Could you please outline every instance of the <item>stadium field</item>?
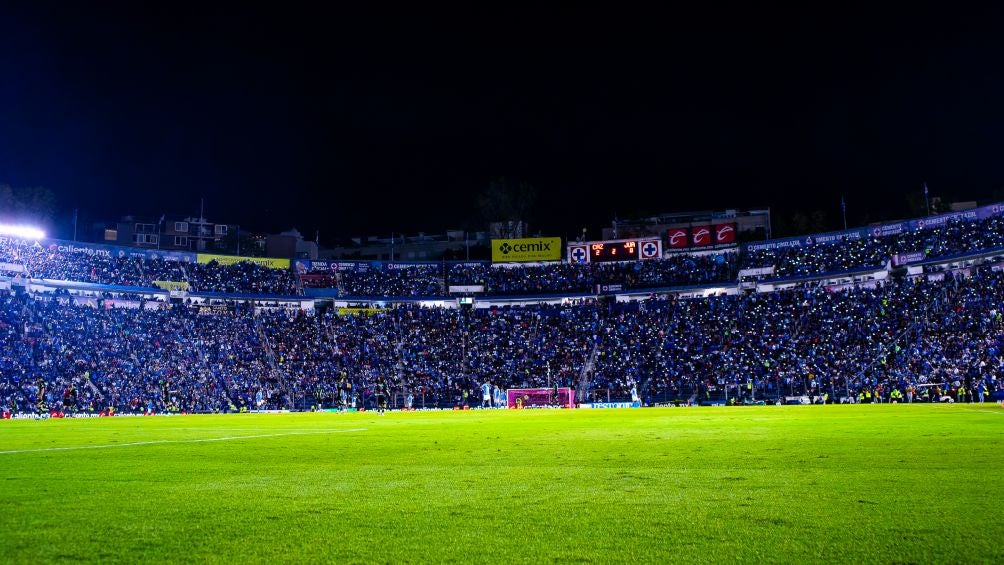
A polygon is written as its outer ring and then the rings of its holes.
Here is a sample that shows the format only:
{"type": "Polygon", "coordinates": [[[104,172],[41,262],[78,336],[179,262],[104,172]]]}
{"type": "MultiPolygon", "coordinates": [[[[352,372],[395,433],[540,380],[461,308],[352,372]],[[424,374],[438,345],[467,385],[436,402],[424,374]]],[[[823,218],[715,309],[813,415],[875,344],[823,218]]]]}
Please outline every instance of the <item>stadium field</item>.
{"type": "Polygon", "coordinates": [[[849,562],[1004,562],[1004,528],[1000,482],[1004,465],[1004,408],[988,405],[877,405],[608,410],[556,410],[232,415],[0,422],[0,560],[5,562],[270,561],[345,562],[849,562]]]}

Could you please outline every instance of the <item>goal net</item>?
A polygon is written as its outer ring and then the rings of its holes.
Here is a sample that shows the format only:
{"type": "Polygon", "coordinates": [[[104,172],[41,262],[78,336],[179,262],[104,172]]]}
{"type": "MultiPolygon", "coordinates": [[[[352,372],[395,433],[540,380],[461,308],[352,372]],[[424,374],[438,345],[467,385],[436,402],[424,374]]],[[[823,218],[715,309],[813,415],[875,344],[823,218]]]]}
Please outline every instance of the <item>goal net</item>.
{"type": "Polygon", "coordinates": [[[507,389],[507,408],[526,408],[560,406],[574,406],[574,392],[572,388],[562,387],[557,389],[557,397],[555,397],[553,388],[507,389]]]}

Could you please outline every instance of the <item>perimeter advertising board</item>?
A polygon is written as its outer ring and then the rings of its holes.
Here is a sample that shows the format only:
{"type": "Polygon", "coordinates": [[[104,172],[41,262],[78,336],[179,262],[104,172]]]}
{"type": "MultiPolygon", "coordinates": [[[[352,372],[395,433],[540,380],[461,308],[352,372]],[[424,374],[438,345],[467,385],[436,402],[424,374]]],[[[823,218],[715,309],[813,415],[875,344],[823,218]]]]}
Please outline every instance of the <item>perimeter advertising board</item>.
{"type": "Polygon", "coordinates": [[[492,262],[526,262],[557,261],[561,259],[561,237],[556,237],[543,238],[492,239],[492,262]]]}

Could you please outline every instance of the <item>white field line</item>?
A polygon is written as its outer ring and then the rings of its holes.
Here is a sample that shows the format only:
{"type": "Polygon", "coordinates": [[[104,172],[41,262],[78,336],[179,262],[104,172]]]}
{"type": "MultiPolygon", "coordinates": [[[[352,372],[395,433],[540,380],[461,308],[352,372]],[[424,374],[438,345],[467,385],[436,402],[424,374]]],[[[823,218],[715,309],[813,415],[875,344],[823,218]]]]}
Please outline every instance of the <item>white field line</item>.
{"type": "Polygon", "coordinates": [[[963,408],[963,410],[976,412],[991,413],[1000,415],[1004,414],[1004,410],[991,410],[971,408],[963,408]]]}
{"type": "MultiPolygon", "coordinates": [[[[173,427],[169,428],[163,428],[164,431],[174,431],[178,430],[191,431],[207,431],[211,430],[228,432],[243,431],[262,431],[262,427],[252,428],[209,427],[173,427]]],[[[319,428],[282,428],[278,431],[285,432],[302,432],[325,433],[332,431],[319,428]]],[[[121,430],[111,428],[99,430],[88,430],[88,434],[93,431],[116,432],[121,430]]]]}
{"type": "Polygon", "coordinates": [[[155,440],[151,441],[81,446],[57,447],[0,451],[0,455],[37,452],[62,451],[109,448],[179,443],[197,443],[261,438],[325,434],[366,431],[366,428],[355,428],[351,429],[342,429],[308,432],[299,432],[268,434],[249,435],[179,440],[155,440]]]}

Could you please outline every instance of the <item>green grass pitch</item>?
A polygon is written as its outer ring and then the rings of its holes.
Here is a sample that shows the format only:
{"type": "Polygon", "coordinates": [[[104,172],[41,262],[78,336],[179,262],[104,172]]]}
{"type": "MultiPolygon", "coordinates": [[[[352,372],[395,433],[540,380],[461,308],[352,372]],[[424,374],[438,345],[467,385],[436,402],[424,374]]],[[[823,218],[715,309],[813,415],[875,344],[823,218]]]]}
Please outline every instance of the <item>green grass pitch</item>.
{"type": "Polygon", "coordinates": [[[988,405],[814,406],[615,410],[544,410],[334,414],[236,415],[0,422],[0,561],[18,563],[61,561],[131,562],[282,561],[382,563],[425,562],[694,562],[774,561],[783,562],[1004,562],[1004,507],[1000,477],[1004,476],[1004,408],[988,405]]]}

